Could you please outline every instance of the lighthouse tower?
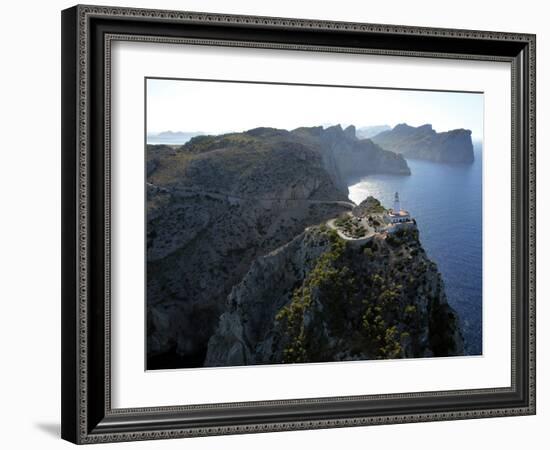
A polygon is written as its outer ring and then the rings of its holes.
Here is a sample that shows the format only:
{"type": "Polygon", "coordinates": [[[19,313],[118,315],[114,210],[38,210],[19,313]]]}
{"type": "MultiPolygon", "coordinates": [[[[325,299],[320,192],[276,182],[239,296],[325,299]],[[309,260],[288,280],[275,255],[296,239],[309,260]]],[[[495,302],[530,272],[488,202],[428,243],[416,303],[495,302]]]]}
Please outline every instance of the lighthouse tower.
{"type": "Polygon", "coordinates": [[[399,197],[398,192],[395,192],[395,194],[393,206],[393,212],[394,214],[398,214],[401,210],[399,197]]]}
{"type": "Polygon", "coordinates": [[[401,209],[400,201],[398,192],[395,192],[394,200],[393,205],[393,209],[390,209],[388,215],[389,221],[393,224],[403,223],[408,222],[415,222],[411,218],[409,212],[401,209]]]}

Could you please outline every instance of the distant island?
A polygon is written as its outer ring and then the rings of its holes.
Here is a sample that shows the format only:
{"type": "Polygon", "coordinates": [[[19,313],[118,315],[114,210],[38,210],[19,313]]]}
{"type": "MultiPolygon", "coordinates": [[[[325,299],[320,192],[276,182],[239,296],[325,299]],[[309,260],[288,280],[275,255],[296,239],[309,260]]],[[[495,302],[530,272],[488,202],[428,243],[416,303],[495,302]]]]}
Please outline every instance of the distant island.
{"type": "Polygon", "coordinates": [[[396,125],[393,129],[384,131],[371,137],[372,141],[387,150],[401,154],[406,158],[415,159],[421,159],[443,163],[472,163],[474,159],[471,131],[464,129],[456,129],[438,133],[428,124],[417,127],[413,127],[404,123],[396,125]]]}
{"type": "Polygon", "coordinates": [[[396,215],[372,198],[358,206],[348,200],[348,186],[354,178],[374,174],[411,175],[404,155],[383,148],[369,139],[358,139],[355,127],[303,127],[290,131],[272,128],[257,128],[241,133],[193,137],[183,145],[147,145],[147,369],[220,365],[457,355],[464,352],[458,317],[447,303],[443,282],[435,264],[428,259],[420,243],[414,220],[402,214],[396,215]],[[394,227],[394,220],[407,222],[394,227]]]}
{"type": "Polygon", "coordinates": [[[200,132],[166,131],[155,133],[147,133],[147,142],[157,144],[168,144],[181,145],[186,143],[192,138],[196,136],[207,134],[207,133],[198,131],[200,132]]]}

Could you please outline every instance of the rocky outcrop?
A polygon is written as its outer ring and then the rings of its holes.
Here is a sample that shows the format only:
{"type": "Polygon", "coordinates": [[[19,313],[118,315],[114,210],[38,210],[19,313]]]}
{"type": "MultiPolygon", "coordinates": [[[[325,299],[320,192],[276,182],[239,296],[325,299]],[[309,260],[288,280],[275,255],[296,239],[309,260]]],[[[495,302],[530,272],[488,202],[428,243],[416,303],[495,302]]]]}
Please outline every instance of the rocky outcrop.
{"type": "Polygon", "coordinates": [[[406,124],[399,124],[392,129],[378,134],[372,137],[371,140],[383,148],[387,150],[401,154],[406,158],[415,159],[421,159],[443,163],[470,163],[474,161],[473,147],[470,130],[461,129],[457,129],[439,133],[435,132],[431,125],[427,124],[419,127],[412,127],[406,124]]]}
{"type": "Polygon", "coordinates": [[[287,244],[268,254],[255,259],[243,280],[232,289],[215,333],[209,342],[205,365],[212,366],[333,361],[463,355],[463,341],[456,313],[447,303],[443,282],[435,264],[428,259],[419,241],[417,228],[411,227],[387,236],[379,235],[360,247],[352,245],[324,226],[310,228],[287,244]]]}

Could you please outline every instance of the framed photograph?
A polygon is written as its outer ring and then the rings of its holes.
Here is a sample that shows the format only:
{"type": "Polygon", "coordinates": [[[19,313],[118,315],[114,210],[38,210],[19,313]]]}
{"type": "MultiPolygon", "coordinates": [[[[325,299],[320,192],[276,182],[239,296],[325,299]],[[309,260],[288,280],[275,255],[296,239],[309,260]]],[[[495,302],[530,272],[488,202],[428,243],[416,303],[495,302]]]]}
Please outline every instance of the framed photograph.
{"type": "Polygon", "coordinates": [[[62,12],[62,437],[76,444],[535,414],[535,35],[91,6],[76,6],[62,12]]]}

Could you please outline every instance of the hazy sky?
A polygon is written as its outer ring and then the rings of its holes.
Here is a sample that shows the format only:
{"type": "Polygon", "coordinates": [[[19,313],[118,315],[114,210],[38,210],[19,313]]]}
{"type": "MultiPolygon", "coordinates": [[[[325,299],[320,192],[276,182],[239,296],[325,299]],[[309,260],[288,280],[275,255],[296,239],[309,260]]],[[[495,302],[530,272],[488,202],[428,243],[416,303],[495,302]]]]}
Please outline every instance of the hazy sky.
{"type": "Polygon", "coordinates": [[[286,129],[290,130],[302,126],[332,125],[340,124],[344,127],[351,124],[357,127],[386,124],[392,126],[404,122],[413,126],[431,123],[437,132],[458,128],[471,129],[474,139],[481,139],[483,135],[483,94],[376,89],[279,85],[221,82],[147,79],[147,132],[176,131],[220,133],[231,131],[242,131],[262,126],[286,129]]]}

